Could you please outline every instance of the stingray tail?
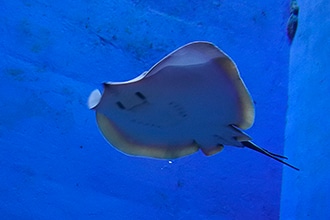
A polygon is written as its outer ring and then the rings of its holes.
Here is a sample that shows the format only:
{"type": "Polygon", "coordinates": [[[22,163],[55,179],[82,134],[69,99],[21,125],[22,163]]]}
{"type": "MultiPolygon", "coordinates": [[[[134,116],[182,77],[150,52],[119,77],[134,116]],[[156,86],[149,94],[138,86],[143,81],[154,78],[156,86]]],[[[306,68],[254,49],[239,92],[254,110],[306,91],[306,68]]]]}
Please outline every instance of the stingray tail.
{"type": "Polygon", "coordinates": [[[246,147],[256,151],[274,159],[294,169],[299,171],[300,170],[296,167],[282,160],[283,159],[289,159],[286,157],[281,155],[275,154],[254,144],[253,142],[247,141],[242,141],[241,143],[246,147]]]}

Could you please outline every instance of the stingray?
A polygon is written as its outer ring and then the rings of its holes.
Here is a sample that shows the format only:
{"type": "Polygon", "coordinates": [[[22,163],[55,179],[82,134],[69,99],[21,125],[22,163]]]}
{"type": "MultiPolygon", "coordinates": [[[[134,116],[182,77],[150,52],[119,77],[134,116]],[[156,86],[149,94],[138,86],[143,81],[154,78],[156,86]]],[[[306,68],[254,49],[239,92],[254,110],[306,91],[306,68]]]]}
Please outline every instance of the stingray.
{"type": "Polygon", "coordinates": [[[193,42],[179,48],[162,59],[149,70],[133,79],[123,82],[109,82],[103,83],[103,94],[97,89],[90,94],[88,101],[89,108],[95,110],[98,127],[105,138],[109,143],[123,153],[130,155],[166,159],[172,159],[189,155],[199,150],[208,156],[220,152],[225,146],[246,147],[272,158],[294,169],[299,169],[284,161],[285,157],[271,152],[254,144],[249,136],[242,131],[251,127],[254,121],[255,112],[252,99],[245,85],[233,60],[211,42],[193,42]]]}

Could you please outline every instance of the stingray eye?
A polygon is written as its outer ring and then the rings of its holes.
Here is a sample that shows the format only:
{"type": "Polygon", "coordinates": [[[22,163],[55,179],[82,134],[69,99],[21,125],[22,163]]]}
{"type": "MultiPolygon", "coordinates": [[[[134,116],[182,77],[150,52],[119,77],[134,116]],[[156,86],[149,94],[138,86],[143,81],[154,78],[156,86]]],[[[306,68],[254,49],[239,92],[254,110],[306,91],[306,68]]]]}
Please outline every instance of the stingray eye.
{"type": "Polygon", "coordinates": [[[141,92],[137,92],[134,94],[140,98],[140,99],[145,100],[146,98],[141,92]]]}
{"type": "Polygon", "coordinates": [[[125,106],[120,102],[116,102],[117,106],[121,109],[124,110],[125,108],[125,106]]]}

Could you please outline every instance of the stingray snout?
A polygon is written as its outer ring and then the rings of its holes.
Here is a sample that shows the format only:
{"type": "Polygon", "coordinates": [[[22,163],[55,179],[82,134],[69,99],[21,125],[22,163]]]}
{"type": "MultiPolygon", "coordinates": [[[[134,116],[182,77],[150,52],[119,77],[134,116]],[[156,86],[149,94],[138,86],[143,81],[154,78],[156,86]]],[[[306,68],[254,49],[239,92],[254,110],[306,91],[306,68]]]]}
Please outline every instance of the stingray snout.
{"type": "Polygon", "coordinates": [[[93,109],[98,105],[100,101],[102,96],[100,91],[97,89],[96,89],[92,91],[88,99],[88,105],[89,109],[93,109]]]}

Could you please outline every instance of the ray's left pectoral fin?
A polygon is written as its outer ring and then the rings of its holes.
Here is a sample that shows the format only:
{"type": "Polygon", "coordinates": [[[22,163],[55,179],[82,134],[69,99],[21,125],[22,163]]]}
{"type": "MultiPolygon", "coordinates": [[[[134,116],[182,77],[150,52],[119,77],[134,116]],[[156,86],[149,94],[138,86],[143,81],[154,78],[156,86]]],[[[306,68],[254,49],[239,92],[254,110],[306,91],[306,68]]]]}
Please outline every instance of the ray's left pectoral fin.
{"type": "Polygon", "coordinates": [[[294,169],[299,171],[299,168],[296,167],[284,161],[283,159],[288,159],[287,157],[270,152],[267,150],[258,146],[252,142],[250,141],[242,141],[241,143],[246,147],[256,151],[274,159],[294,169]]]}

